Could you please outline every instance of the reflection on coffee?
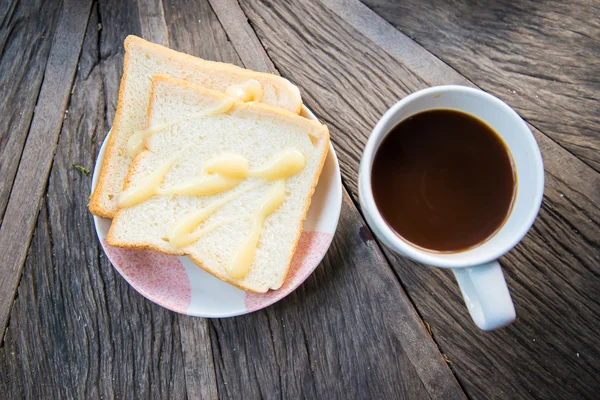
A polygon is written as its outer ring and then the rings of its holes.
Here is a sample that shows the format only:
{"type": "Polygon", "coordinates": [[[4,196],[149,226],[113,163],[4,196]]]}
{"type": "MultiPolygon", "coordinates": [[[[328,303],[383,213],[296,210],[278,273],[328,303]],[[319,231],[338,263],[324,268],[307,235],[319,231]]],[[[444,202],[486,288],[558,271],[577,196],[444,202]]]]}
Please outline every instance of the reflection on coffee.
{"type": "Polygon", "coordinates": [[[504,223],[510,212],[516,192],[516,176],[509,150],[498,134],[484,122],[468,114],[456,110],[439,109],[422,112],[414,115],[395,126],[383,141],[376,154],[372,170],[372,186],[376,205],[389,226],[403,239],[424,249],[440,252],[458,252],[474,247],[492,237],[504,223]]]}

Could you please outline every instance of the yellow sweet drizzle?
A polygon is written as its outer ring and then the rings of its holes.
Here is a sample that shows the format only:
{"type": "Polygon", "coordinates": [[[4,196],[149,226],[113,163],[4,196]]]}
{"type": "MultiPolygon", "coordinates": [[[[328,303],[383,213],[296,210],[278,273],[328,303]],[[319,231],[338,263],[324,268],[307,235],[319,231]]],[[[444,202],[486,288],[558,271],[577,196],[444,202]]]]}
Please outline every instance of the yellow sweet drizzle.
{"type": "Polygon", "coordinates": [[[131,158],[135,158],[135,156],[145,148],[144,139],[149,136],[157,132],[168,129],[172,127],[178,123],[176,122],[169,123],[161,124],[144,130],[136,131],[130,137],[127,143],[127,149],[128,153],[131,158]]]}
{"type": "MultiPolygon", "coordinates": [[[[248,161],[245,157],[235,154],[223,154],[210,160],[204,168],[205,175],[180,185],[158,191],[158,194],[172,195],[177,194],[198,196],[202,195],[217,194],[218,189],[222,192],[230,189],[229,186],[235,186],[248,176],[258,177],[269,180],[285,179],[295,174],[304,168],[306,160],[302,152],[295,150],[286,150],[277,154],[268,162],[260,168],[250,171],[248,161]]],[[[196,227],[205,221],[214,211],[228,203],[237,196],[255,187],[250,187],[220,200],[199,211],[186,215],[182,221],[174,228],[169,237],[171,244],[176,247],[184,247],[196,241],[202,236],[198,233],[192,234],[196,227]]]]}
{"type": "MultiPolygon", "coordinates": [[[[285,180],[302,170],[306,164],[306,159],[303,153],[293,148],[279,152],[260,168],[250,170],[248,160],[243,156],[235,154],[223,154],[212,159],[205,165],[203,175],[181,184],[161,189],[159,187],[168,171],[180,155],[174,156],[136,186],[122,193],[119,199],[119,208],[129,207],[146,200],[154,195],[172,195],[209,196],[225,192],[234,188],[250,176],[276,182],[270,188],[252,219],[252,230],[235,254],[226,269],[231,278],[240,279],[245,278],[253,263],[264,220],[284,202],[286,191],[285,180]]],[[[170,243],[177,248],[188,246],[213,230],[236,219],[223,221],[195,231],[197,227],[209,218],[211,214],[243,193],[260,185],[254,185],[223,198],[202,209],[186,215],[173,229],[168,237],[170,243]]]]}
{"type": "Polygon", "coordinates": [[[199,237],[191,234],[198,225],[206,220],[218,207],[213,207],[212,205],[208,207],[189,214],[176,225],[168,237],[169,241],[174,247],[179,248],[184,247],[196,241],[199,237]]]}
{"type": "Polygon", "coordinates": [[[295,174],[303,169],[306,163],[306,159],[303,153],[294,149],[288,149],[277,154],[263,167],[249,172],[250,176],[262,178],[269,180],[285,179],[295,174]]]}
{"type": "Polygon", "coordinates": [[[184,119],[154,126],[144,130],[136,131],[129,137],[127,144],[127,151],[131,158],[134,158],[145,147],[144,140],[147,137],[157,132],[168,129],[182,122],[193,120],[228,112],[234,106],[234,100],[230,98],[224,98],[220,105],[212,109],[207,110],[184,119]]]}
{"type": "MultiPolygon", "coordinates": [[[[236,218],[232,218],[221,221],[207,226],[203,228],[192,234],[190,234],[189,239],[190,240],[188,244],[190,244],[198,240],[202,237],[210,233],[216,229],[228,224],[245,218],[246,217],[240,217],[236,218]]],[[[178,247],[183,247],[187,245],[185,245],[178,247]]],[[[174,246],[177,247],[179,246],[174,246]]]]}
{"type": "Polygon", "coordinates": [[[155,195],[158,189],[172,165],[181,155],[178,153],[162,164],[153,172],[148,176],[142,180],[139,184],[124,191],[119,195],[118,204],[118,208],[125,208],[130,207],[146,200],[155,195]]]}
{"type": "Polygon", "coordinates": [[[264,198],[259,208],[253,217],[252,229],[249,236],[245,240],[233,257],[231,262],[227,269],[228,274],[235,279],[241,279],[245,277],[249,271],[254,261],[255,255],[263,224],[266,217],[276,210],[283,202],[285,198],[285,181],[281,179],[275,182],[271,187],[264,198]]]}
{"type": "Polygon", "coordinates": [[[211,214],[241,195],[262,185],[262,184],[247,187],[221,199],[221,200],[214,202],[202,209],[185,215],[179,223],[174,228],[168,236],[169,241],[174,247],[181,248],[193,243],[212,230],[205,228],[195,233],[193,233],[197,226],[206,220],[211,214]]]}
{"type": "Polygon", "coordinates": [[[264,93],[262,85],[257,81],[253,79],[241,84],[235,84],[228,87],[225,92],[228,95],[237,100],[244,102],[254,101],[259,102],[261,101],[264,93]]]}
{"type": "Polygon", "coordinates": [[[164,189],[159,190],[156,194],[163,195],[176,195],[199,196],[208,196],[218,194],[232,189],[240,184],[244,180],[242,179],[231,178],[218,174],[211,174],[198,177],[187,182],[164,189]]]}
{"type": "Polygon", "coordinates": [[[204,170],[207,174],[218,174],[233,178],[245,178],[248,176],[249,168],[249,162],[245,157],[235,154],[224,154],[210,160],[205,167],[204,170]]]}
{"type": "MultiPolygon", "coordinates": [[[[181,248],[189,245],[195,242],[205,235],[206,235],[220,227],[238,220],[241,218],[231,218],[205,227],[193,233],[188,233],[193,231],[198,224],[193,225],[190,220],[189,222],[181,223],[177,226],[168,238],[172,245],[177,248],[181,248]]],[[[200,219],[199,215],[197,218],[200,219]]]]}
{"type": "Polygon", "coordinates": [[[295,174],[304,168],[306,161],[304,154],[297,150],[286,150],[277,154],[263,166],[255,170],[249,170],[249,164],[247,159],[240,155],[232,154],[224,154],[216,157],[209,161],[204,170],[206,174],[183,183],[157,191],[161,195],[178,195],[201,196],[213,195],[227,191],[237,186],[247,177],[257,177],[269,180],[285,179],[295,174]]]}

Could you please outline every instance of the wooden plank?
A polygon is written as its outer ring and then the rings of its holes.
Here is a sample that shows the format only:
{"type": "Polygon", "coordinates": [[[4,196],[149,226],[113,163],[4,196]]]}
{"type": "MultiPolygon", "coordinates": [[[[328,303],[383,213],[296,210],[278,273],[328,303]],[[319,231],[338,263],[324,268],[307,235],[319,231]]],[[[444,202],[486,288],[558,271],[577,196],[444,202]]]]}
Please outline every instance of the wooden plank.
{"type": "MultiPolygon", "coordinates": [[[[497,332],[484,334],[471,323],[453,278],[447,272],[421,266],[394,255],[386,249],[386,253],[409,296],[414,301],[421,316],[430,323],[437,344],[452,362],[454,371],[469,395],[475,398],[504,398],[518,392],[523,398],[544,397],[591,397],[599,390],[597,378],[600,356],[597,350],[599,302],[589,294],[600,291],[600,242],[597,233],[600,222],[600,179],[596,172],[549,140],[540,141],[546,167],[546,195],[540,216],[533,229],[520,246],[501,260],[520,320],[511,327],[497,332]]],[[[400,98],[413,91],[429,85],[432,75],[441,84],[445,75],[450,81],[456,76],[450,67],[442,67],[434,75],[413,70],[415,59],[428,63],[430,55],[423,49],[412,60],[403,61],[402,55],[384,44],[397,42],[394,36],[375,43],[364,35],[376,38],[378,31],[361,34],[353,27],[361,16],[340,13],[349,23],[327,8],[313,2],[273,3],[264,4],[254,1],[242,3],[242,7],[279,70],[306,89],[305,101],[329,126],[342,164],[345,181],[356,200],[356,172],[362,149],[370,131],[381,114],[400,98]]],[[[370,18],[363,26],[380,28],[381,22],[370,18]]],[[[342,9],[350,13],[352,3],[347,2],[342,9]]]]}
{"type": "Polygon", "coordinates": [[[240,59],[229,41],[225,32],[207,0],[198,1],[194,0],[179,0],[169,2],[165,9],[165,16],[169,32],[170,46],[175,49],[195,56],[215,61],[220,61],[242,66],[240,59]]]}
{"type": "Polygon", "coordinates": [[[61,6],[61,0],[47,1],[38,0],[29,2],[7,1],[2,3],[0,15],[0,86],[3,92],[0,101],[0,152],[2,156],[0,160],[0,225],[4,215],[23,148],[28,132],[42,80],[61,6]]]}
{"type": "Polygon", "coordinates": [[[276,73],[275,67],[248,22],[237,0],[209,0],[211,6],[227,34],[245,67],[257,71],[263,72],[276,73]]]}
{"type": "Polygon", "coordinates": [[[430,85],[456,84],[476,86],[462,75],[452,69],[435,55],[423,50],[422,46],[398,30],[358,0],[321,0],[327,7],[356,30],[380,47],[397,60],[401,60],[403,64],[411,70],[427,80],[430,85]]]}
{"type": "MultiPolygon", "coordinates": [[[[239,324],[226,324],[251,340],[256,340],[256,330],[266,348],[272,348],[277,359],[279,382],[273,379],[272,373],[267,372],[258,385],[249,382],[243,377],[239,380],[231,376],[232,372],[245,368],[255,374],[257,366],[264,366],[266,361],[252,359],[257,356],[262,357],[262,352],[256,353],[252,347],[243,348],[247,358],[243,367],[229,362],[229,356],[222,360],[226,352],[231,355],[231,347],[242,350],[239,334],[234,339],[221,321],[215,321],[214,353],[219,355],[217,362],[221,388],[229,396],[240,391],[247,393],[289,395],[303,393],[305,397],[339,398],[344,397],[402,397],[411,398],[424,396],[438,398],[459,398],[464,394],[444,363],[407,298],[399,286],[394,287],[395,281],[389,273],[389,268],[376,246],[360,247],[370,240],[370,233],[349,197],[344,190],[344,207],[338,233],[329,252],[329,266],[368,265],[377,267],[377,273],[381,274],[385,283],[393,286],[383,296],[382,303],[393,302],[399,314],[393,325],[382,324],[377,318],[360,319],[372,328],[378,329],[382,336],[392,335],[397,359],[392,361],[381,356],[378,366],[372,370],[370,366],[354,367],[354,359],[344,351],[337,353],[340,347],[350,352],[361,352],[357,344],[366,341],[366,332],[354,325],[340,326],[338,322],[312,322],[313,316],[292,314],[297,310],[283,305],[277,305],[277,310],[268,309],[267,331],[253,327],[247,330],[239,324]],[[374,379],[385,369],[391,378],[396,373],[393,368],[399,368],[405,379],[400,386],[382,384],[388,381],[382,374],[378,389],[357,387],[354,383],[374,379]],[[334,376],[336,367],[347,373],[349,383],[340,382],[335,388],[327,384],[334,376]],[[326,332],[336,330],[349,331],[349,343],[329,338],[326,332]],[[314,331],[309,337],[321,346],[327,345],[325,355],[313,353],[305,330],[314,331]],[[290,347],[291,335],[285,332],[297,332],[299,327],[305,337],[300,339],[290,347]],[[307,353],[306,358],[296,364],[293,354],[297,354],[295,348],[307,353]],[[357,249],[360,255],[356,259],[349,249],[357,249]],[[223,336],[234,343],[223,346],[223,336]],[[313,368],[316,363],[327,367],[321,370],[313,368]],[[294,371],[294,379],[289,379],[289,370],[294,371]],[[232,379],[239,387],[231,390],[232,379]],[[308,383],[310,378],[317,380],[318,384],[308,383]],[[279,360],[286,360],[285,368],[279,360]],[[399,355],[401,349],[405,356],[399,355]],[[341,234],[347,228],[346,235],[341,234]]],[[[228,12],[240,6],[237,2],[213,0],[211,4],[227,31],[229,37],[246,67],[266,72],[276,72],[275,67],[263,62],[268,56],[255,34],[242,26],[248,23],[242,12],[228,12]],[[254,55],[247,50],[253,48],[254,55]]],[[[365,281],[364,291],[356,288],[356,277],[351,290],[346,291],[349,284],[340,282],[339,289],[341,303],[333,306],[345,308],[345,313],[363,313],[376,314],[379,310],[375,305],[381,303],[358,301],[365,306],[355,310],[347,310],[353,307],[351,299],[381,290],[382,283],[375,279],[365,281]]],[[[320,309],[312,308],[324,317],[337,313],[326,307],[320,309]]],[[[264,325],[261,316],[249,317],[256,325],[264,325]]],[[[311,299],[297,295],[295,305],[311,299]]],[[[314,304],[322,304],[317,300],[314,304]]]]}
{"type": "Polygon", "coordinates": [[[4,294],[0,299],[0,342],[2,341],[12,302],[21,274],[22,268],[33,231],[41,199],[49,172],[56,144],[69,98],[71,87],[90,10],[91,1],[83,3],[67,0],[64,4],[55,34],[34,116],[0,230],[0,257],[5,266],[0,273],[0,293],[4,294]]]}
{"type": "MultiPolygon", "coordinates": [[[[41,266],[52,265],[51,253],[46,250],[50,236],[48,222],[46,202],[44,200],[38,218],[36,232],[32,240],[31,249],[20,285],[19,295],[15,300],[12,316],[3,345],[0,349],[0,373],[3,398],[65,398],[67,389],[64,384],[71,382],[71,373],[70,369],[64,369],[63,373],[67,379],[61,376],[41,372],[51,368],[51,364],[62,364],[64,357],[67,353],[66,348],[67,344],[64,340],[49,354],[45,352],[44,340],[52,340],[55,333],[53,328],[61,324],[60,319],[54,319],[41,326],[36,323],[37,317],[46,312],[45,307],[56,295],[49,290],[49,285],[53,277],[46,268],[32,268],[33,264],[41,266]],[[28,311],[33,312],[36,329],[26,334],[29,314],[21,311],[23,303],[28,301],[34,303],[28,311]]],[[[79,332],[84,332],[85,319],[80,326],[79,332]]]]}
{"type": "Polygon", "coordinates": [[[169,44],[168,32],[166,24],[162,0],[148,0],[138,7],[139,16],[142,33],[142,37],[147,40],[156,43],[166,46],[170,45],[169,44]]]}
{"type": "Polygon", "coordinates": [[[600,171],[600,136],[597,128],[600,123],[599,101],[600,97],[600,21],[598,17],[600,8],[597,2],[582,0],[571,2],[540,2],[529,0],[515,4],[511,2],[501,2],[490,5],[483,1],[426,1],[414,0],[398,2],[386,0],[365,0],[366,4],[387,20],[483,89],[491,91],[509,103],[531,123],[596,170],[600,171]]]}
{"type": "MultiPolygon", "coordinates": [[[[101,69],[102,88],[105,99],[104,103],[105,109],[104,122],[107,129],[103,131],[99,130],[94,140],[100,145],[111,127],[116,109],[121,76],[123,71],[124,49],[124,39],[131,34],[142,36],[138,9],[133,2],[121,2],[117,0],[100,0],[98,14],[98,27],[100,44],[97,49],[98,57],[98,65],[101,69]]],[[[91,154],[95,157],[99,151],[99,147],[91,154]]]]}
{"type": "Polygon", "coordinates": [[[99,245],[87,207],[91,178],[74,168],[73,164],[92,169],[95,158],[112,119],[106,115],[113,111],[106,105],[117,100],[106,96],[116,96],[120,75],[111,75],[123,59],[122,44],[126,35],[139,29],[137,9],[130,2],[102,1],[93,5],[70,100],[68,117],[64,121],[38,222],[3,345],[0,349],[0,380],[5,398],[186,398],[186,384],[177,315],[148,301],[132,289],[113,268],[99,245]]]}
{"type": "Polygon", "coordinates": [[[209,324],[207,319],[178,315],[178,322],[180,330],[181,340],[181,346],[183,354],[187,396],[190,399],[214,399],[218,398],[217,386],[209,330],[209,324]]]}

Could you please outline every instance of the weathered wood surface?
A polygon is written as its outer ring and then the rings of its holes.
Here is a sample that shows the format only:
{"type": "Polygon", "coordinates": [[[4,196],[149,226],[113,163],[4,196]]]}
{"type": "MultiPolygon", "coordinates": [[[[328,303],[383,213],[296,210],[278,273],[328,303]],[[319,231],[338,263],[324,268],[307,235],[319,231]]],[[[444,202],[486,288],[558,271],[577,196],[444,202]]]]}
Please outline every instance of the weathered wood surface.
{"type": "Polygon", "coordinates": [[[212,7],[220,21],[245,67],[257,71],[273,73],[277,73],[276,69],[250,25],[237,0],[209,0],[212,7]]]}
{"type": "Polygon", "coordinates": [[[527,0],[516,3],[510,0],[490,1],[477,0],[443,1],[425,0],[363,0],[367,5],[387,20],[483,89],[490,91],[509,103],[527,120],[598,171],[600,171],[600,136],[597,131],[600,123],[600,15],[600,2],[587,0],[565,1],[543,1],[527,0]]]}
{"type": "Polygon", "coordinates": [[[216,375],[211,344],[208,321],[204,319],[191,317],[182,315],[178,315],[178,320],[180,331],[186,383],[187,398],[192,399],[214,399],[218,398],[216,375]]]}
{"type": "MultiPolygon", "coordinates": [[[[519,322],[504,330],[489,334],[478,331],[470,321],[456,285],[451,276],[439,270],[416,265],[385,250],[403,285],[422,317],[431,324],[437,344],[453,363],[453,369],[468,394],[474,397],[504,398],[511,393],[518,393],[523,397],[560,397],[577,396],[593,398],[600,388],[596,376],[600,368],[598,347],[599,305],[593,294],[600,292],[600,239],[597,232],[600,221],[600,175],[549,140],[544,140],[541,145],[546,165],[546,195],[540,217],[523,243],[501,260],[520,318],[519,322]]],[[[356,199],[356,173],[361,150],[370,131],[381,114],[404,95],[425,86],[442,83],[445,75],[456,84],[455,72],[448,67],[422,76],[404,63],[400,54],[395,53],[395,58],[354,29],[335,13],[313,2],[289,3],[250,1],[241,4],[278,69],[305,89],[305,102],[329,124],[342,163],[345,181],[356,199]],[[430,83],[432,75],[438,81],[430,83]]],[[[341,2],[339,14],[348,18],[349,3],[341,2]]]]}
{"type": "Polygon", "coordinates": [[[0,300],[0,340],[2,340],[13,299],[19,280],[46,183],[51,165],[57,141],[66,109],[82,42],[89,15],[91,1],[83,2],[69,0],[64,2],[52,44],[44,75],[44,79],[29,131],[0,230],[0,258],[5,266],[0,272],[0,293],[4,293],[0,300]]]}
{"type": "MultiPolygon", "coordinates": [[[[125,2],[101,0],[92,6],[66,118],[63,123],[44,198],[31,196],[42,203],[0,355],[0,398],[213,398],[217,397],[400,398],[461,398],[465,396],[439,351],[447,356],[458,381],[471,398],[595,398],[600,389],[597,379],[600,369],[598,299],[600,270],[600,175],[544,135],[568,147],[553,130],[535,131],[546,162],[546,194],[540,217],[522,244],[501,260],[520,320],[509,328],[489,334],[480,333],[471,322],[451,275],[397,257],[374,241],[356,208],[356,171],[366,138],[379,116],[400,97],[420,88],[443,83],[469,83],[467,79],[425,50],[357,1],[323,0],[326,5],[308,1],[282,2],[253,0],[239,4],[230,0],[125,2]],[[327,258],[305,284],[287,298],[268,309],[235,319],[207,320],[176,315],[144,299],[120,277],[105,258],[95,236],[92,220],[86,209],[91,178],[73,168],[73,163],[92,169],[97,152],[113,119],[123,59],[123,38],[134,33],[194,55],[281,74],[300,85],[306,104],[330,127],[347,187],[339,228],[327,258]],[[433,332],[433,342],[419,316],[429,322],[433,332]]],[[[23,75],[28,89],[14,86],[1,74],[0,81],[20,102],[0,104],[0,110],[11,118],[0,123],[0,170],[9,172],[0,178],[0,206],[11,190],[10,168],[16,168],[36,105],[51,44],[36,40],[47,32],[53,36],[60,11],[34,4],[0,1],[0,70],[23,75]],[[28,19],[43,12],[49,17],[37,26],[28,19]],[[38,43],[20,54],[13,44],[38,43]],[[5,158],[7,148],[14,149],[19,155],[5,158]],[[19,135],[4,135],[13,128],[19,135]]],[[[503,86],[487,87],[450,62],[458,71],[519,109],[526,118],[534,108],[521,109],[503,86]]],[[[594,110],[588,101],[585,105],[585,126],[594,110]]],[[[538,119],[557,118],[546,107],[538,119]]],[[[566,107],[560,91],[551,103],[566,107]]],[[[590,139],[578,130],[572,141],[590,139]]]]}
{"type": "Polygon", "coordinates": [[[165,46],[169,46],[169,40],[168,33],[162,0],[149,0],[137,6],[139,15],[141,32],[144,39],[165,46]]]}
{"type": "Polygon", "coordinates": [[[177,50],[196,56],[216,61],[231,63],[239,66],[243,66],[235,50],[229,42],[226,33],[220,23],[207,0],[200,1],[192,0],[176,0],[165,5],[165,15],[168,27],[171,47],[177,50]]]}
{"type": "Polygon", "coordinates": [[[106,259],[97,239],[87,205],[91,179],[74,168],[73,163],[92,169],[101,144],[113,119],[123,60],[123,40],[130,33],[141,35],[138,10],[129,3],[118,1],[99,1],[92,9],[80,58],[79,67],[73,87],[68,116],[64,122],[42,208],[5,339],[0,352],[0,373],[7,398],[186,398],[186,376],[183,361],[181,338],[177,315],[144,299],[127,284],[106,259]]]}
{"type": "Polygon", "coordinates": [[[3,218],[24,144],[28,133],[51,45],[54,32],[60,11],[61,0],[49,1],[21,1],[15,0],[0,2],[0,116],[0,155],[0,224],[3,218]]]}

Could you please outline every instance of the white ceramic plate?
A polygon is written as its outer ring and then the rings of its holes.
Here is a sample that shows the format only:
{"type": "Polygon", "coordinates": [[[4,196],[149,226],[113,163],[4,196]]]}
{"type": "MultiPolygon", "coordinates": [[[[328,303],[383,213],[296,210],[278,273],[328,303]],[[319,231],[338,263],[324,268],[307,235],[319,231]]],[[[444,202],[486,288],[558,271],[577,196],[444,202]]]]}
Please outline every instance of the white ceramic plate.
{"type": "MultiPolygon", "coordinates": [[[[189,315],[203,317],[227,317],[245,314],[269,306],[287,295],[299,286],[314,270],[323,258],[333,238],[340,214],[342,197],[341,177],[337,157],[331,145],[303,227],[303,231],[286,280],[280,289],[262,294],[247,293],[214,277],[195,265],[188,257],[177,257],[146,251],[115,248],[108,245],[105,239],[112,220],[94,217],[97,234],[106,254],[115,268],[132,287],[148,299],[170,310],[189,315]]],[[[108,138],[108,134],[99,153],[93,174],[92,189],[96,186],[108,138]]],[[[310,110],[303,105],[302,116],[310,119],[318,120],[310,110]]]]}

